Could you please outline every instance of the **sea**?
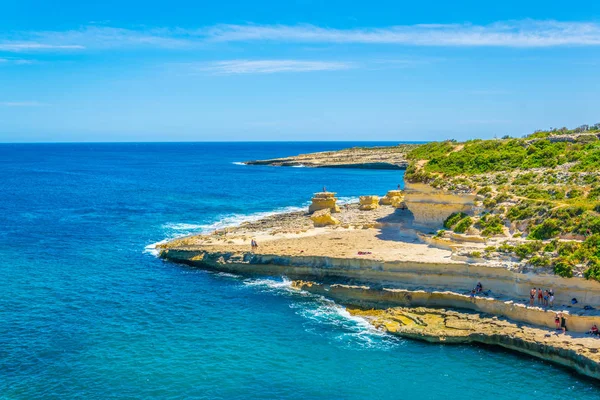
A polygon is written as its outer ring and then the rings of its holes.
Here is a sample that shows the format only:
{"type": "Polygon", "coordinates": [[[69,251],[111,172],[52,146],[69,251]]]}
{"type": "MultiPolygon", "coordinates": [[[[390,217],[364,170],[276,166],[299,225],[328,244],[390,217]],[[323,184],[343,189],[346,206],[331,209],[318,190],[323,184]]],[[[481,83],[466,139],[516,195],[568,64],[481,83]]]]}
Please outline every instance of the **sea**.
{"type": "Polygon", "coordinates": [[[0,399],[468,399],[600,399],[600,384],[558,366],[509,351],[478,345],[438,345],[397,338],[378,331],[327,298],[290,290],[290,282],[285,276],[249,277],[210,272],[157,259],[154,244],[173,238],[203,232],[282,212],[305,209],[313,193],[326,189],[337,192],[340,201],[352,201],[362,194],[382,194],[403,184],[403,171],[298,168],[242,165],[241,161],[388,143],[305,142],[301,143],[196,143],[0,144],[0,399]]]}

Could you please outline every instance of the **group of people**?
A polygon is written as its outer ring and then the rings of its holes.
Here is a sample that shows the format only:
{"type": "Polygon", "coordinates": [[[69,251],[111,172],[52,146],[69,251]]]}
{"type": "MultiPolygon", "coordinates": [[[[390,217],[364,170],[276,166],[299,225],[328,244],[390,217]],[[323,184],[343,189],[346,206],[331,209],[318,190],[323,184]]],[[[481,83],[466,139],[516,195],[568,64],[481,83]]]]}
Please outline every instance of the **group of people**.
{"type": "Polygon", "coordinates": [[[555,320],[556,330],[562,330],[564,334],[567,330],[566,324],[567,320],[567,319],[563,313],[556,313],[555,316],[555,320]]]}
{"type": "Polygon", "coordinates": [[[471,298],[474,298],[476,294],[479,294],[483,292],[483,287],[481,283],[482,282],[478,282],[476,286],[471,290],[471,298]]]}
{"type": "Polygon", "coordinates": [[[595,323],[587,333],[596,336],[600,336],[600,332],[596,324],[595,323]]]}
{"type": "Polygon", "coordinates": [[[529,302],[530,306],[534,306],[537,297],[537,305],[545,306],[548,307],[552,307],[555,299],[554,293],[552,289],[542,290],[542,288],[532,288],[530,291],[530,300],[529,302]]]}
{"type": "Polygon", "coordinates": [[[258,244],[255,239],[251,239],[251,248],[253,251],[257,249],[258,248],[258,244]]]}

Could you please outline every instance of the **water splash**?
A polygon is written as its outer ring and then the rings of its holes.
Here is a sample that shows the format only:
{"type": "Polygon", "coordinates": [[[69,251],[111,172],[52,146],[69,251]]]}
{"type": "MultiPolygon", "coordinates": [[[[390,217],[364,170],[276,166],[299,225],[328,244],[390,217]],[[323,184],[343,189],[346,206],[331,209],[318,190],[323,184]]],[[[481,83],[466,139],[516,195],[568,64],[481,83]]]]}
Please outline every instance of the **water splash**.
{"type": "Polygon", "coordinates": [[[304,326],[306,331],[314,334],[330,336],[336,343],[353,348],[376,348],[382,350],[387,350],[402,344],[402,340],[376,329],[364,318],[351,315],[346,308],[323,296],[309,293],[309,292],[292,289],[292,282],[283,276],[281,280],[273,279],[245,279],[243,284],[260,291],[284,296],[292,299],[289,307],[306,320],[304,326]]]}

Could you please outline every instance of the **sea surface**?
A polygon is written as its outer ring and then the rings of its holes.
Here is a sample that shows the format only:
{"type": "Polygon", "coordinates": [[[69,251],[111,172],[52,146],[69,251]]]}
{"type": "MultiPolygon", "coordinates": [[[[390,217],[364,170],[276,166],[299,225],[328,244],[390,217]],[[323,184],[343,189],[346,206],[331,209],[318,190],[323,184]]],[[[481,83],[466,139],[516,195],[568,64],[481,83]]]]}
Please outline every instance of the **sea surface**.
{"type": "Polygon", "coordinates": [[[290,291],[288,279],[279,276],[250,279],[222,273],[213,273],[157,260],[151,245],[163,240],[233,224],[273,213],[305,207],[313,192],[320,191],[324,185],[346,202],[362,194],[383,194],[403,181],[403,172],[393,171],[293,168],[239,165],[240,161],[344,148],[357,143],[320,143],[41,144],[0,144],[0,399],[204,398],[209,399],[529,399],[599,399],[599,384],[546,362],[505,351],[481,346],[435,345],[400,339],[376,331],[361,319],[350,317],[343,308],[322,297],[290,291]]]}

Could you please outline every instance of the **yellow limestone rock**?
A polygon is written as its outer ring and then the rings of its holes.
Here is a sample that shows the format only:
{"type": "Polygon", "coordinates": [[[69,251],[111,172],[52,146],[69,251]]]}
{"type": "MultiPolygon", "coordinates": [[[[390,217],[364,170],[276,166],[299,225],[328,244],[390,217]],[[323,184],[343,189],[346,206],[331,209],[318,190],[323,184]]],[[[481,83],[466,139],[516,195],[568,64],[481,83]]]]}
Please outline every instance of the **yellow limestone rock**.
{"type": "Polygon", "coordinates": [[[314,196],[312,199],[312,203],[309,207],[309,213],[314,213],[315,211],[328,209],[331,212],[340,212],[340,208],[336,205],[337,199],[335,196],[336,192],[319,192],[314,194],[314,196]]]}
{"type": "Polygon", "coordinates": [[[378,208],[379,206],[379,196],[360,196],[359,201],[360,204],[359,209],[362,210],[373,210],[378,208]]]}
{"type": "Polygon", "coordinates": [[[320,227],[332,225],[337,225],[341,222],[335,218],[331,214],[331,209],[323,209],[315,212],[310,217],[313,222],[315,227],[320,227]]]}
{"type": "Polygon", "coordinates": [[[382,197],[378,204],[383,205],[391,205],[395,208],[406,209],[406,205],[404,201],[404,195],[402,190],[391,190],[387,192],[386,196],[382,197]]]}
{"type": "Polygon", "coordinates": [[[430,229],[437,229],[441,227],[445,219],[454,212],[463,212],[471,215],[475,202],[475,195],[470,193],[464,194],[459,194],[434,188],[426,184],[418,183],[410,183],[406,182],[404,191],[406,204],[408,208],[414,216],[413,225],[430,229]]]}

